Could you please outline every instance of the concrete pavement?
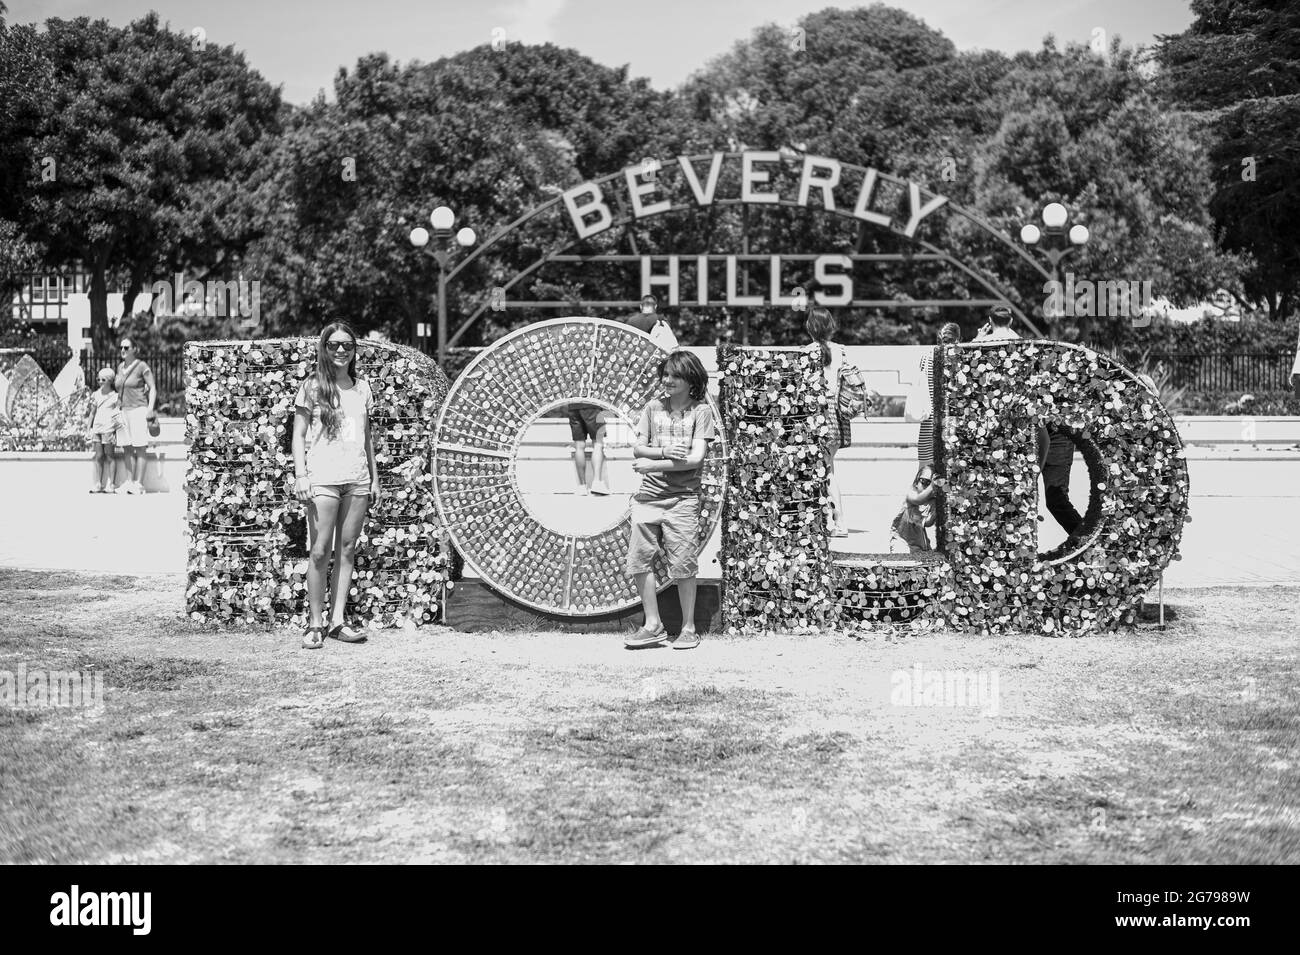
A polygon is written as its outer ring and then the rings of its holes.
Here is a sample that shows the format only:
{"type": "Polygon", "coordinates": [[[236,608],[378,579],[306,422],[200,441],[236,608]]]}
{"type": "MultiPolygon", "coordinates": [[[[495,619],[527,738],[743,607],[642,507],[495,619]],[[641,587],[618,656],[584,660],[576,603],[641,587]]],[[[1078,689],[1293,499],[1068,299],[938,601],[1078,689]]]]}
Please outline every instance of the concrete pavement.
{"type": "MultiPolygon", "coordinates": [[[[83,570],[132,574],[181,573],[185,571],[184,517],[185,499],[177,479],[172,492],[137,496],[87,494],[89,463],[79,455],[5,456],[0,456],[0,491],[9,508],[0,530],[0,566],[83,570]]],[[[1184,531],[1181,559],[1166,571],[1166,585],[1172,588],[1203,588],[1224,585],[1300,584],[1300,451],[1286,446],[1189,447],[1192,522],[1184,531]]],[[[837,460],[852,537],[832,543],[837,550],[887,551],[889,524],[915,471],[914,453],[908,448],[852,448],[837,460]]],[[[574,512],[603,523],[611,503],[573,495],[574,474],[564,446],[529,451],[536,459],[521,463],[521,481],[533,480],[529,500],[540,518],[559,521],[574,512]]],[[[1046,550],[1065,537],[1044,510],[1039,547],[1046,550]]],[[[1078,461],[1072,473],[1072,499],[1083,505],[1088,495],[1086,471],[1078,461]]],[[[616,460],[612,465],[611,484],[626,493],[631,472],[616,460]]],[[[701,557],[702,576],[716,576],[716,541],[701,557]]]]}

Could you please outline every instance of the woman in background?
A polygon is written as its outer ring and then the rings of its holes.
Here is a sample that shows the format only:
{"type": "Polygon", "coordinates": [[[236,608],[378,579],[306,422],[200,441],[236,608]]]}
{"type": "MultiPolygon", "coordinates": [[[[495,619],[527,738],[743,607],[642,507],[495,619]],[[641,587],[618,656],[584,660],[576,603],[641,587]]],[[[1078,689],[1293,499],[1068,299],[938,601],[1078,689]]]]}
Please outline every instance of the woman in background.
{"type": "MultiPolygon", "coordinates": [[[[920,364],[922,380],[926,383],[931,400],[928,411],[919,422],[917,443],[918,463],[919,468],[934,467],[933,408],[933,395],[934,387],[933,372],[934,352],[930,349],[923,357],[920,364]]],[[[961,341],[960,327],[956,323],[948,322],[940,328],[937,338],[937,344],[943,346],[956,344],[961,341]]]]}
{"type": "Polygon", "coordinates": [[[829,492],[833,510],[833,521],[828,531],[832,537],[848,537],[848,531],[843,511],[841,494],[834,466],[835,453],[842,447],[847,447],[851,439],[851,420],[840,415],[838,409],[840,374],[846,360],[844,346],[833,341],[838,329],[838,323],[832,314],[825,308],[811,308],[805,323],[805,329],[822,356],[823,371],[828,387],[830,408],[834,417],[833,424],[826,446],[829,476],[829,492]]]}
{"type": "Polygon", "coordinates": [[[143,479],[147,462],[146,453],[149,442],[149,423],[156,420],[157,389],[153,374],[148,364],[138,357],[133,343],[128,337],[120,341],[120,359],[115,380],[115,389],[119,397],[125,427],[119,436],[126,452],[127,468],[127,480],[116,491],[130,494],[145,494],[143,479]]]}

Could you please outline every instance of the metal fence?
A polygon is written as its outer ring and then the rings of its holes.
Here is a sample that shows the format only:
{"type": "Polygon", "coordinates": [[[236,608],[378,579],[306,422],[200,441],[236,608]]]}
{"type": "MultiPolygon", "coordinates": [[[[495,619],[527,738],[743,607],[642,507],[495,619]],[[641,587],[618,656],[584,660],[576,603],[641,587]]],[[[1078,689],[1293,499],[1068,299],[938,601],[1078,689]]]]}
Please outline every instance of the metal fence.
{"type": "Polygon", "coordinates": [[[1152,367],[1161,362],[1170,372],[1172,385],[1195,391],[1264,391],[1289,390],[1290,375],[1295,356],[1292,352],[1198,353],[1153,353],[1148,355],[1148,365],[1152,367]]]}
{"type": "MultiPolygon", "coordinates": [[[[183,413],[184,391],[185,385],[183,369],[184,363],[183,352],[178,351],[169,353],[142,354],[138,356],[152,370],[161,401],[168,398],[181,404],[176,413],[183,413]]],[[[81,362],[88,387],[95,388],[99,369],[106,366],[116,370],[119,360],[116,355],[110,358],[99,358],[87,351],[82,354],[81,362]]]]}

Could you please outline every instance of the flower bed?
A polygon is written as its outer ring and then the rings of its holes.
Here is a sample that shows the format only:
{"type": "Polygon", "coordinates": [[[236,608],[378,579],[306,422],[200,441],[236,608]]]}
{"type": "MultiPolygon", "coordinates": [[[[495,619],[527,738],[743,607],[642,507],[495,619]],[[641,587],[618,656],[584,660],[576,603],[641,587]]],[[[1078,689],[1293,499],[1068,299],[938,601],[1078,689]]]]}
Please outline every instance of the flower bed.
{"type": "Polygon", "coordinates": [[[89,409],[89,394],[84,387],[78,387],[65,399],[60,398],[50,379],[31,355],[9,353],[0,364],[0,372],[7,380],[7,394],[0,409],[0,449],[14,451],[85,451],[88,447],[86,420],[89,409]]]}

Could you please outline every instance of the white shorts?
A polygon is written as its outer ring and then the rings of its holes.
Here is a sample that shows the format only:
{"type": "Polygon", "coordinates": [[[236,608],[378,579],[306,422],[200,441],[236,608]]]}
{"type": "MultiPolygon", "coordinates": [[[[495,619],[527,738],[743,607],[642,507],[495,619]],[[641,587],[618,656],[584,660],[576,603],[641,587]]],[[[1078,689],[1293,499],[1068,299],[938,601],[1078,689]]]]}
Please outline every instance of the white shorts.
{"type": "Polygon", "coordinates": [[[122,446],[139,447],[147,447],[151,438],[148,431],[147,407],[138,407],[122,411],[125,421],[125,427],[121,442],[122,446]]]}

